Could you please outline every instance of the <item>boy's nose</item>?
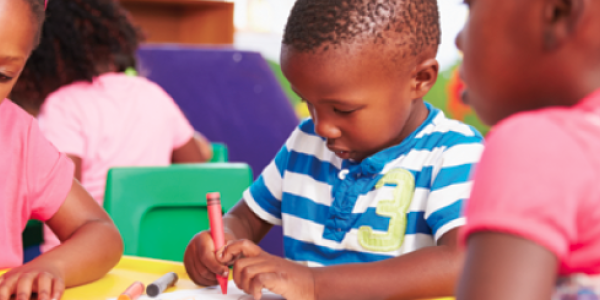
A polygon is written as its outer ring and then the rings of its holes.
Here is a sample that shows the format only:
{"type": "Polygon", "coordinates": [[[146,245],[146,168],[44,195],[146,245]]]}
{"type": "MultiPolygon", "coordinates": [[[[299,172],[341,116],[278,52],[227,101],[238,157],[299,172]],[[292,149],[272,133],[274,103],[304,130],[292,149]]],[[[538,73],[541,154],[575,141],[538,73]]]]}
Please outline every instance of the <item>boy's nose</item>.
{"type": "Polygon", "coordinates": [[[340,137],[341,137],[341,131],[335,126],[329,122],[325,122],[320,120],[315,119],[315,132],[320,136],[327,139],[336,139],[340,137]]]}

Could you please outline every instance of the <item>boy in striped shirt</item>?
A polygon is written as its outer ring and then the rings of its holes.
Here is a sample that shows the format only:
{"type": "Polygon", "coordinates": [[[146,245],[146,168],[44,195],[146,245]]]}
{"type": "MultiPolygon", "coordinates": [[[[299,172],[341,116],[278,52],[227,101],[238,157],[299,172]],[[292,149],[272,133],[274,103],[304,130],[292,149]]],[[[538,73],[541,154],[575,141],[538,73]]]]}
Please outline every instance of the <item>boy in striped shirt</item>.
{"type": "Polygon", "coordinates": [[[184,259],[188,273],[195,282],[202,285],[216,285],[215,274],[227,275],[227,265],[233,264],[233,278],[239,287],[259,300],[264,287],[289,299],[417,299],[452,295],[462,260],[456,241],[458,228],[464,223],[461,212],[463,202],[469,197],[471,186],[469,176],[483,149],[482,138],[474,129],[457,121],[447,119],[442,112],[424,102],[423,98],[435,83],[439,67],[435,58],[440,38],[438,10],[436,0],[298,0],[290,15],[282,45],[282,69],[296,93],[305,100],[312,116],[300,124],[274,159],[252,186],[244,193],[244,199],[224,217],[227,247],[215,250],[209,232],[202,232],[190,242],[184,259]],[[255,245],[275,225],[283,225],[285,260],[268,254],[255,245]]]}

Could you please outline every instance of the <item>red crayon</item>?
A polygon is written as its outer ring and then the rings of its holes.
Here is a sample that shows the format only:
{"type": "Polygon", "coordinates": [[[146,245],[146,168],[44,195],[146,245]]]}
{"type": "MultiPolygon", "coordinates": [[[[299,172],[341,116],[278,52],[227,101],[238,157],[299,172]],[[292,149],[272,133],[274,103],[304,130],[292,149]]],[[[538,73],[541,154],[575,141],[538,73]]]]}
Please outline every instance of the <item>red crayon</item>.
{"type": "MultiPolygon", "coordinates": [[[[213,193],[207,193],[207,207],[211,231],[211,235],[215,246],[215,250],[219,250],[221,248],[225,245],[224,235],[224,231],[222,217],[222,213],[220,199],[220,192],[215,192],[213,193]]],[[[216,275],[218,281],[221,287],[222,293],[227,295],[228,278],[220,275],[216,275]]]]}

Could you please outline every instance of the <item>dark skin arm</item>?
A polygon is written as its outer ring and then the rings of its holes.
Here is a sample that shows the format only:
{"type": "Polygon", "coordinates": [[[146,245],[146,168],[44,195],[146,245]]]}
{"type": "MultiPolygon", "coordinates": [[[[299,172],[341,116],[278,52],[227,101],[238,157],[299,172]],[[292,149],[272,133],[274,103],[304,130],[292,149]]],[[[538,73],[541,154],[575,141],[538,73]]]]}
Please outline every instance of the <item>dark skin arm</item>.
{"type": "Polygon", "coordinates": [[[309,268],[266,253],[255,245],[272,226],[256,216],[242,200],[224,219],[227,241],[234,241],[215,256],[210,233],[206,231],[199,234],[189,243],[184,260],[188,274],[197,283],[203,285],[217,285],[215,274],[224,274],[229,270],[224,266],[234,263],[234,279],[237,285],[248,293],[259,297],[260,290],[265,287],[290,299],[405,299],[428,298],[452,295],[462,262],[463,256],[457,244],[457,230],[452,230],[444,235],[438,242],[438,247],[430,247],[399,257],[375,263],[353,264],[321,268],[309,268]],[[410,270],[403,273],[397,270],[410,270]]]}
{"type": "Polygon", "coordinates": [[[37,292],[39,300],[59,299],[63,292],[65,287],[71,287],[91,282],[100,278],[110,270],[119,260],[123,251],[123,245],[120,234],[107,214],[87,192],[75,181],[66,199],[55,215],[46,222],[63,243],[59,246],[24,265],[13,269],[0,278],[0,300],[8,300],[11,294],[17,295],[16,300],[29,299],[31,292],[37,292]]]}
{"type": "Polygon", "coordinates": [[[457,300],[478,300],[482,299],[491,300],[550,300],[555,285],[558,263],[556,256],[548,250],[532,241],[508,234],[485,231],[471,235],[468,241],[466,264],[458,286],[457,300]]]}
{"type": "Polygon", "coordinates": [[[179,148],[174,150],[172,156],[172,163],[195,163],[206,162],[212,158],[212,148],[209,141],[202,135],[200,133],[196,132],[194,136],[185,144],[179,148]]]}
{"type": "Polygon", "coordinates": [[[418,299],[451,296],[464,258],[456,243],[457,228],[442,236],[437,247],[428,247],[402,256],[373,263],[349,264],[318,268],[309,268],[266,253],[250,241],[237,241],[230,244],[216,255],[222,263],[234,263],[233,276],[237,286],[260,300],[262,287],[284,296],[287,300],[322,299],[418,299]]]}

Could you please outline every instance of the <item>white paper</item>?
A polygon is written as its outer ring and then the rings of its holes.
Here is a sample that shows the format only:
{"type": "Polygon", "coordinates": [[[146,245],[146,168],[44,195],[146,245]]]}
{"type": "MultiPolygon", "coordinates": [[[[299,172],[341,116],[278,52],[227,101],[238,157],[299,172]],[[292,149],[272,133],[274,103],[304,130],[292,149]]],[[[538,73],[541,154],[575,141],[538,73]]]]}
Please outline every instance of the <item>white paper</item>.
{"type": "MultiPolygon", "coordinates": [[[[245,293],[237,287],[233,281],[229,281],[228,290],[228,295],[223,295],[219,286],[216,286],[198,289],[187,290],[183,290],[167,293],[163,293],[154,298],[144,295],[140,296],[137,300],[254,300],[253,297],[245,293]]],[[[286,300],[279,295],[272,293],[265,289],[263,292],[263,296],[260,300],[286,300]]],[[[115,300],[118,298],[110,298],[107,300],[115,300]]]]}

